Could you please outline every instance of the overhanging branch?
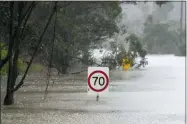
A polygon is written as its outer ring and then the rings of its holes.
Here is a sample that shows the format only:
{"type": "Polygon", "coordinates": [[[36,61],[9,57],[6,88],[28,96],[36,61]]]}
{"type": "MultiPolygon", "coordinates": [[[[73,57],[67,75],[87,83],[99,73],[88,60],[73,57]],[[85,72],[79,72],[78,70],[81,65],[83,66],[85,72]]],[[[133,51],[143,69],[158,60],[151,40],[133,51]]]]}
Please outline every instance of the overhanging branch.
{"type": "Polygon", "coordinates": [[[57,1],[55,4],[55,11],[56,13],[54,23],[54,29],[52,41],[53,41],[51,53],[50,60],[48,67],[47,79],[47,83],[45,91],[45,94],[44,99],[46,97],[49,84],[49,79],[51,75],[51,65],[53,57],[53,53],[55,40],[56,28],[57,12],[57,1]]]}
{"type": "Polygon", "coordinates": [[[53,10],[46,24],[46,26],[45,26],[43,31],[40,37],[36,48],[33,54],[29,63],[23,76],[21,80],[17,86],[15,86],[15,89],[14,87],[13,91],[17,91],[23,84],[25,82],[23,82],[26,77],[26,76],[31,65],[34,58],[35,57],[41,43],[44,35],[50,23],[56,9],[55,5],[53,9],[53,10]]]}

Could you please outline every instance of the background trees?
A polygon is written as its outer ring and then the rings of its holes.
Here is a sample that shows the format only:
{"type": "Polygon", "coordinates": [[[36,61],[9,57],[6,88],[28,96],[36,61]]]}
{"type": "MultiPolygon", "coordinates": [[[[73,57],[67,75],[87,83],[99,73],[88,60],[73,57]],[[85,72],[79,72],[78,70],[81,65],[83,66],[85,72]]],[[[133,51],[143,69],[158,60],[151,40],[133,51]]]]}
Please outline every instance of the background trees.
{"type": "Polygon", "coordinates": [[[121,8],[119,2],[1,2],[1,17],[4,19],[1,23],[1,39],[4,44],[9,46],[4,50],[8,52],[5,58],[3,53],[0,63],[0,68],[4,67],[7,62],[8,66],[8,70],[7,93],[4,102],[5,105],[13,104],[14,100],[13,98],[14,92],[18,90],[23,84],[26,76],[33,61],[49,66],[51,68],[52,66],[58,69],[62,73],[67,73],[67,69],[78,60],[88,65],[90,60],[89,49],[91,48],[91,44],[100,44],[100,41],[110,37],[116,32],[118,31],[115,20],[118,15],[121,11],[121,8]],[[18,69],[18,64],[19,58],[25,59],[26,67],[22,75],[21,81],[17,84],[15,83],[19,74],[18,69]],[[50,58],[53,56],[53,59],[50,58]]]}
{"type": "Polygon", "coordinates": [[[147,45],[148,51],[151,54],[169,54],[184,55],[184,48],[182,50],[181,47],[185,44],[184,40],[185,36],[184,34],[184,30],[183,29],[182,41],[180,41],[180,37],[181,37],[179,30],[172,29],[172,26],[168,23],[167,22],[163,23],[160,22],[154,23],[150,20],[152,20],[152,16],[149,16],[145,24],[144,33],[144,43],[147,45]]]}

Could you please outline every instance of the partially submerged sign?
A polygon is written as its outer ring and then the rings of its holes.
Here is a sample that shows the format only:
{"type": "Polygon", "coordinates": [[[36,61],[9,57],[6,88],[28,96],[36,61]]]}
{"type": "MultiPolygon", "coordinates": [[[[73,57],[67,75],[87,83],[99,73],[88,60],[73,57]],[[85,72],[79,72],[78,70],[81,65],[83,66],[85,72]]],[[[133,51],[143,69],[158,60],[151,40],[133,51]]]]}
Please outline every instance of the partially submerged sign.
{"type": "Polygon", "coordinates": [[[103,93],[107,93],[109,90],[109,68],[107,67],[89,67],[88,70],[88,94],[90,95],[94,95],[98,94],[96,95],[103,93]]]}

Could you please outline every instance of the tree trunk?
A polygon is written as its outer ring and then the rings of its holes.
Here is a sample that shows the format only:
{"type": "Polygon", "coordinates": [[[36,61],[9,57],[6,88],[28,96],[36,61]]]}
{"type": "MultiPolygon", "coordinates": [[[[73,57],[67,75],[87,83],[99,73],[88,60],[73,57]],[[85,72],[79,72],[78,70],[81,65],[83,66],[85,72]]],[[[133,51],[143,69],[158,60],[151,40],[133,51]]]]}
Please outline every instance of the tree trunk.
{"type": "Polygon", "coordinates": [[[18,24],[14,33],[14,36],[12,31],[13,27],[13,13],[14,15],[13,9],[13,5],[14,3],[11,4],[10,11],[11,11],[10,26],[9,30],[10,32],[9,39],[10,37],[8,53],[9,61],[9,69],[8,73],[7,88],[7,92],[4,101],[4,105],[10,105],[14,104],[14,93],[13,88],[14,88],[17,76],[17,68],[19,53],[19,49],[20,41],[19,36],[20,38],[21,24],[21,15],[23,7],[23,3],[21,2],[16,4],[18,9],[18,24]]]}
{"type": "Polygon", "coordinates": [[[9,66],[8,75],[7,86],[7,90],[6,95],[4,101],[4,105],[11,105],[15,102],[12,101],[14,101],[13,96],[13,91],[12,93],[13,85],[12,83],[13,79],[13,68],[12,55],[9,60],[9,66]]]}
{"type": "Polygon", "coordinates": [[[16,52],[16,53],[13,59],[13,63],[12,61],[12,57],[10,57],[9,64],[9,70],[8,74],[9,73],[8,77],[7,86],[7,91],[4,101],[4,105],[10,105],[14,104],[14,92],[12,91],[15,85],[16,80],[17,76],[17,64],[19,53],[20,52],[16,52]]]}
{"type": "Polygon", "coordinates": [[[10,89],[8,90],[7,91],[4,101],[4,105],[10,105],[14,104],[14,91],[13,93],[10,89]]]}
{"type": "Polygon", "coordinates": [[[8,55],[7,55],[9,59],[8,60],[9,65],[8,72],[7,88],[7,92],[4,100],[4,105],[9,105],[13,104],[13,93],[11,93],[11,88],[12,72],[12,59],[13,49],[12,51],[14,43],[13,40],[12,36],[13,34],[12,35],[13,31],[12,33],[13,27],[13,12],[14,2],[11,2],[10,5],[10,18],[9,22],[10,20],[9,24],[10,28],[9,26],[9,44],[8,51],[8,55]]]}
{"type": "Polygon", "coordinates": [[[18,76],[18,62],[19,54],[19,50],[18,48],[15,52],[13,60],[12,73],[11,86],[12,90],[13,89],[16,83],[16,80],[18,76]]]}

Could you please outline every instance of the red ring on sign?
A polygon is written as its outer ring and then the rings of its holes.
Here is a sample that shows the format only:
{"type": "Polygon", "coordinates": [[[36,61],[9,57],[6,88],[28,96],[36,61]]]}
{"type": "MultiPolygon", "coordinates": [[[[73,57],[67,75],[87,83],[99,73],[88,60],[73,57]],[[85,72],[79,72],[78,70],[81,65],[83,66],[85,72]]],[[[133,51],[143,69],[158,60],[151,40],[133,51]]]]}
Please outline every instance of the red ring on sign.
{"type": "Polygon", "coordinates": [[[88,80],[88,85],[90,88],[92,90],[96,92],[102,92],[103,91],[108,87],[109,83],[109,79],[106,73],[102,71],[98,70],[97,70],[93,72],[89,75],[88,80]],[[104,75],[106,79],[106,85],[101,89],[95,89],[95,88],[91,86],[90,78],[91,78],[93,74],[95,74],[96,73],[100,73],[104,75]]]}

